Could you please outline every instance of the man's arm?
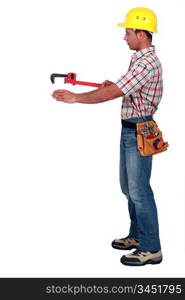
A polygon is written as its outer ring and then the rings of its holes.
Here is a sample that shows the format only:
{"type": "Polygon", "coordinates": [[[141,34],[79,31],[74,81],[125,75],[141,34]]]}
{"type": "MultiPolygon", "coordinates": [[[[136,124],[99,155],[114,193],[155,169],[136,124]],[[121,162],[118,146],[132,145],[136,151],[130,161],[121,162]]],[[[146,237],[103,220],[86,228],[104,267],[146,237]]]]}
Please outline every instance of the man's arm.
{"type": "Polygon", "coordinates": [[[115,85],[114,83],[109,86],[107,86],[101,87],[95,90],[85,93],[76,94],[71,92],[67,90],[57,90],[53,92],[52,96],[58,101],[62,101],[68,103],[76,103],[74,102],[81,103],[92,104],[99,103],[111,100],[120,97],[124,95],[120,88],[118,88],[116,84],[115,85]]]}

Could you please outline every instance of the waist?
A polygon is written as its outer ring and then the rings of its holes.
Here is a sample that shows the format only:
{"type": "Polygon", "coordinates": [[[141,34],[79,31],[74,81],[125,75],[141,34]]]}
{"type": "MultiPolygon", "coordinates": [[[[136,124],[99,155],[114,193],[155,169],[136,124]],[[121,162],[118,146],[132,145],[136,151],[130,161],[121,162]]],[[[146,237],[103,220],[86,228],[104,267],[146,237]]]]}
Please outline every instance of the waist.
{"type": "Polygon", "coordinates": [[[152,121],[153,119],[153,115],[148,115],[148,116],[128,119],[126,120],[121,119],[121,122],[123,127],[136,129],[136,125],[137,123],[141,123],[147,121],[152,121]]]}

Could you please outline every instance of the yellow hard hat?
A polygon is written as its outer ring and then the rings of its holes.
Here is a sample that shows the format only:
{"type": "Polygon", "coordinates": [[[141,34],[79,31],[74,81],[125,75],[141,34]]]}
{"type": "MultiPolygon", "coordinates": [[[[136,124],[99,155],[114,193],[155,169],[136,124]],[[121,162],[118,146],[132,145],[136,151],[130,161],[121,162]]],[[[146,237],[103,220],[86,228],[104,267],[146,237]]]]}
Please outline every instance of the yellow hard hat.
{"type": "Polygon", "coordinates": [[[128,11],[128,13],[126,14],[124,23],[120,23],[116,25],[126,28],[137,29],[145,30],[151,32],[157,32],[157,17],[155,13],[151,10],[147,8],[141,7],[136,7],[138,8],[134,8],[128,11]]]}

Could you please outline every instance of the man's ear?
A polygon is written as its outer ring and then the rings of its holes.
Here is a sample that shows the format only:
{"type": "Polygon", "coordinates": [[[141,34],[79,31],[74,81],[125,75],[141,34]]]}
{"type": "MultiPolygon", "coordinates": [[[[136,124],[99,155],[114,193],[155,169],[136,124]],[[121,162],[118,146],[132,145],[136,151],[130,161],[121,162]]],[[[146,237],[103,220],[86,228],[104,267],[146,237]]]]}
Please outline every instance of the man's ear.
{"type": "Polygon", "coordinates": [[[136,33],[137,37],[139,40],[143,40],[145,37],[145,35],[143,31],[140,31],[136,33]]]}

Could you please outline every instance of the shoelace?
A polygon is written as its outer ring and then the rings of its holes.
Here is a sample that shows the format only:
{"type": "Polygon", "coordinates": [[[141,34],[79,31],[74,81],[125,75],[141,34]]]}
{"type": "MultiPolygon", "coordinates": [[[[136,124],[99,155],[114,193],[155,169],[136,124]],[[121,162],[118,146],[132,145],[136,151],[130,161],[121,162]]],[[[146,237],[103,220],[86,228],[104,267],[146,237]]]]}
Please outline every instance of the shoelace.
{"type": "Polygon", "coordinates": [[[122,239],[124,241],[132,242],[136,240],[133,238],[127,237],[122,239]]]}
{"type": "Polygon", "coordinates": [[[146,254],[144,251],[138,250],[136,250],[131,254],[136,256],[143,255],[145,256],[146,254]]]}

